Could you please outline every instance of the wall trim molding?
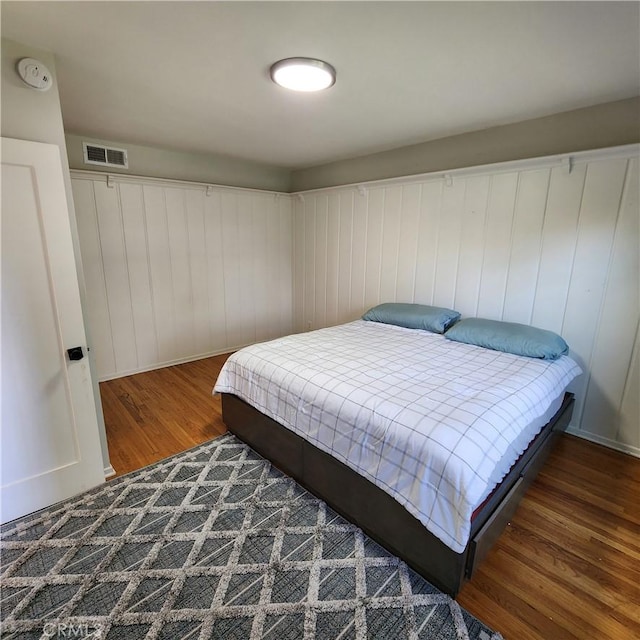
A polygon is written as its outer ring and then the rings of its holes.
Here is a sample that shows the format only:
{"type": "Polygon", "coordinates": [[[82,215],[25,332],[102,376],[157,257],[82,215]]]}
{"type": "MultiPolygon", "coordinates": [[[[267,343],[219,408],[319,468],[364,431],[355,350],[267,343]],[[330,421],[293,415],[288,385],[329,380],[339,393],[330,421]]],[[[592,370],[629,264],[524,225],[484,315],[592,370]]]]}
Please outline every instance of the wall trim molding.
{"type": "MultiPolygon", "coordinates": [[[[163,362],[144,367],[136,368],[100,377],[98,382],[104,382],[128,376],[152,371],[177,365],[184,364],[215,356],[233,352],[255,343],[248,343],[240,345],[199,354],[163,362]]],[[[213,390],[213,382],[212,387],[213,390]]]]}
{"type": "Polygon", "coordinates": [[[625,453],[637,458],[640,458],[640,447],[637,447],[619,442],[615,440],[594,434],[578,428],[571,424],[566,430],[566,433],[575,436],[620,452],[625,453]]]}
{"type": "Polygon", "coordinates": [[[626,145],[590,150],[500,162],[440,171],[378,179],[290,192],[277,191],[202,182],[144,176],[78,169],[70,169],[71,179],[77,179],[106,182],[110,187],[117,183],[146,184],[161,186],[175,186],[205,191],[212,189],[241,192],[251,192],[265,194],[272,194],[277,197],[290,197],[316,193],[338,191],[348,189],[357,189],[360,195],[365,195],[367,187],[385,186],[442,180],[449,183],[456,177],[501,173],[531,169],[565,166],[569,172],[578,164],[598,160],[618,158],[630,158],[640,155],[640,142],[626,145]]]}
{"type": "Polygon", "coordinates": [[[449,185],[457,177],[466,177],[479,175],[514,172],[530,169],[561,167],[565,166],[568,172],[572,171],[575,165],[598,160],[621,158],[632,158],[640,155],[640,142],[626,145],[583,151],[515,160],[501,162],[440,171],[351,183],[292,192],[291,195],[301,195],[344,190],[349,189],[356,189],[361,193],[369,187],[400,185],[443,180],[449,185]]]}
{"type": "Polygon", "coordinates": [[[249,192],[263,194],[272,194],[277,197],[282,196],[288,197],[290,194],[284,192],[259,189],[247,187],[241,187],[218,184],[202,182],[144,176],[129,174],[111,173],[103,171],[98,171],[74,169],[70,169],[71,178],[76,179],[107,183],[109,187],[113,186],[117,183],[138,184],[145,184],[157,186],[188,188],[204,191],[208,195],[207,191],[211,189],[240,192],[249,192]]]}

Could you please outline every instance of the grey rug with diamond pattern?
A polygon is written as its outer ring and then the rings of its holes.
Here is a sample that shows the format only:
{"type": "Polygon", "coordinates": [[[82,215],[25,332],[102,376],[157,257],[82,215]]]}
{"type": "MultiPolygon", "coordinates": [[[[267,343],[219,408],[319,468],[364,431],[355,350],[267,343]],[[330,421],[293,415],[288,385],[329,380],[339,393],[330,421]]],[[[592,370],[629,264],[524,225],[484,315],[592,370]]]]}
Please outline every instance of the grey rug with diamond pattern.
{"type": "Polygon", "coordinates": [[[500,637],[333,511],[230,434],[116,480],[59,505],[1,527],[1,637],[21,639],[61,637],[122,639],[201,640],[206,638],[243,639],[444,639],[496,640],[500,637]]]}

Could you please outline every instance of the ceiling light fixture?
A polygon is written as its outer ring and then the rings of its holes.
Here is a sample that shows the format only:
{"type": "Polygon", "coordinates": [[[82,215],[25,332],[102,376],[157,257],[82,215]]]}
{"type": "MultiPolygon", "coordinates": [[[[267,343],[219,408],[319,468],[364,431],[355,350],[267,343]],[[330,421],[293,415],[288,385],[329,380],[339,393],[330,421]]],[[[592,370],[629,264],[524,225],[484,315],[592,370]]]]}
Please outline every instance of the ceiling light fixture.
{"type": "Polygon", "coordinates": [[[336,70],[329,64],[320,60],[301,57],[282,59],[272,65],[270,71],[272,81],[281,86],[296,91],[308,92],[319,91],[331,87],[336,81],[336,70]]]}

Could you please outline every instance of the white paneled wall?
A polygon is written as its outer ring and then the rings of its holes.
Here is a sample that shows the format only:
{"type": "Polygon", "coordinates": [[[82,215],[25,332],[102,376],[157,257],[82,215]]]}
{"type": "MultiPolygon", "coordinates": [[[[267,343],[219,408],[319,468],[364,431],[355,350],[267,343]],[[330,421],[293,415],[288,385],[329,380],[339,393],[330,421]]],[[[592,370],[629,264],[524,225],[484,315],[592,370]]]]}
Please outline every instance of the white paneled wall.
{"type": "Polygon", "coordinates": [[[573,387],[578,401],[570,430],[593,440],[640,455],[640,304],[638,148],[633,147],[574,155],[572,165],[554,158],[454,171],[448,177],[429,176],[374,182],[358,187],[328,188],[291,196],[250,190],[214,187],[167,181],[118,177],[110,187],[105,176],[87,172],[71,172],[85,276],[89,327],[100,380],[226,351],[296,331],[318,328],[357,319],[366,309],[382,301],[411,301],[452,307],[464,314],[527,323],[563,334],[585,373],[573,387]]]}
{"type": "Polygon", "coordinates": [[[584,437],[640,454],[639,381],[639,220],[637,147],[574,155],[572,164],[555,158],[453,172],[448,177],[436,176],[369,183],[364,187],[327,188],[294,196],[294,327],[297,332],[357,319],[367,308],[384,301],[417,302],[455,308],[466,316],[478,316],[530,324],[562,334],[585,372],[573,387],[578,400],[571,429],[584,437]]]}
{"type": "Polygon", "coordinates": [[[102,380],[235,349],[241,346],[292,332],[292,217],[290,196],[250,190],[201,186],[148,179],[118,178],[109,187],[106,176],[83,172],[71,172],[85,278],[89,327],[99,376],[102,380]]]}

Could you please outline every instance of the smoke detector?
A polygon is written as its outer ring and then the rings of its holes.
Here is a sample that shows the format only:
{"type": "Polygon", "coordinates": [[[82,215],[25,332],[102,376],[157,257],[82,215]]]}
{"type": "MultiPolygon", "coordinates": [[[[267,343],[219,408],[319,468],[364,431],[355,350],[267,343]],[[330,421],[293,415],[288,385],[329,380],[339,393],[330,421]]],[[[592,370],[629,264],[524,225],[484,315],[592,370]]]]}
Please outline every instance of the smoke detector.
{"type": "Polygon", "coordinates": [[[17,71],[23,81],[30,87],[40,91],[46,91],[52,87],[52,77],[50,72],[46,66],[38,60],[31,58],[22,58],[17,65],[17,71]]]}

